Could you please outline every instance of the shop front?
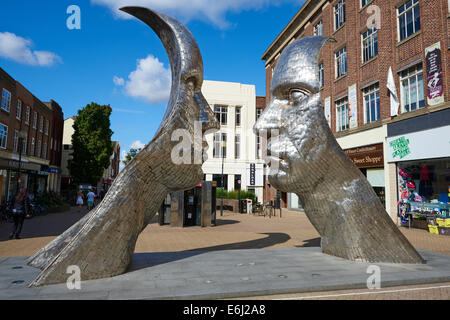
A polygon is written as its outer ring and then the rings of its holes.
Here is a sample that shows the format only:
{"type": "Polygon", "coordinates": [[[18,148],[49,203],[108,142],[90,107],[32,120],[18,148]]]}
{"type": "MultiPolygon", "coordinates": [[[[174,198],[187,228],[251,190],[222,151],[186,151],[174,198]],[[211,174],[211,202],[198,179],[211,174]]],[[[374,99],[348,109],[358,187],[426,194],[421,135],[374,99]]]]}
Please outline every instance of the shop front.
{"type": "Polygon", "coordinates": [[[344,150],[344,151],[353,162],[361,171],[366,177],[384,206],[386,205],[385,200],[385,179],[384,164],[383,143],[348,149],[344,150]]]}
{"type": "Polygon", "coordinates": [[[442,234],[450,234],[449,213],[450,178],[450,125],[394,136],[387,138],[388,162],[396,164],[397,180],[397,197],[398,218],[403,225],[430,230],[429,226],[437,226],[432,229],[438,231],[442,234]],[[449,230],[445,229],[448,224],[449,230]]]}

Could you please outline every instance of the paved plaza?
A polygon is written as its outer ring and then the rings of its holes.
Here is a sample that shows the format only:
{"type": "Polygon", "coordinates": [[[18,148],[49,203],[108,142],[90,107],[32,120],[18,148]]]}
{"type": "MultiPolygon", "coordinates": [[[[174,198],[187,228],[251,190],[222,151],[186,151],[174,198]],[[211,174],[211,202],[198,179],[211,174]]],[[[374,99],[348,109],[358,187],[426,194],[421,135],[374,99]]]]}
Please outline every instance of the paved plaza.
{"type": "MultiPolygon", "coordinates": [[[[171,260],[178,263],[183,259],[197,259],[210,255],[218,258],[234,252],[234,256],[251,252],[255,256],[250,264],[256,259],[256,255],[291,255],[296,248],[307,248],[303,251],[313,254],[319,253],[320,240],[317,233],[302,212],[283,210],[282,217],[268,217],[239,214],[225,211],[222,217],[217,216],[217,226],[209,228],[194,227],[178,228],[167,226],[160,226],[154,221],[140,235],[136,247],[137,264],[142,263],[148,266],[148,257],[163,259],[169,256],[178,257],[171,260]]],[[[261,294],[256,294],[256,289],[247,297],[234,291],[222,297],[227,298],[237,297],[253,299],[419,299],[450,299],[450,284],[444,276],[445,281],[436,281],[439,272],[433,275],[435,281],[425,282],[419,285],[407,286],[400,282],[398,287],[390,287],[396,283],[391,282],[388,287],[370,291],[359,286],[353,286],[351,290],[337,290],[344,288],[337,286],[328,290],[322,286],[319,292],[296,293],[302,290],[293,286],[287,286],[284,294],[273,295],[271,290],[260,290],[261,294]]],[[[34,253],[82,217],[86,212],[73,209],[71,211],[46,215],[25,221],[21,240],[7,240],[11,224],[0,224],[0,257],[26,257],[34,253]]],[[[400,228],[405,235],[418,250],[424,250],[439,257],[450,256],[450,236],[432,235],[424,230],[400,228]]],[[[280,273],[275,262],[271,269],[276,273],[280,273]]],[[[270,277],[270,272],[260,270],[263,276],[270,277]]],[[[284,280],[293,280],[294,273],[284,280]]],[[[222,298],[218,294],[209,298],[222,298]]],[[[243,273],[241,278],[250,278],[243,273]]],[[[14,264],[16,260],[9,260],[14,264]]],[[[446,270],[442,269],[443,276],[446,270]]],[[[31,269],[30,272],[37,272],[31,269]]],[[[186,291],[186,296],[190,297],[186,291]]]]}

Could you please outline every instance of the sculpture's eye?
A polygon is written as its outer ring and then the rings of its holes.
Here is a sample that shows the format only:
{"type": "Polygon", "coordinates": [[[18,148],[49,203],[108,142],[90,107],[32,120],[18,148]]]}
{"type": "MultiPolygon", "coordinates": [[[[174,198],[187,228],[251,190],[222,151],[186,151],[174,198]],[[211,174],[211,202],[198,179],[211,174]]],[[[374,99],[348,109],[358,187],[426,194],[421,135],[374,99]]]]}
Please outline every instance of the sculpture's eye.
{"type": "Polygon", "coordinates": [[[291,89],[290,92],[290,99],[292,103],[297,104],[309,95],[309,92],[305,90],[299,89],[291,89]]]}

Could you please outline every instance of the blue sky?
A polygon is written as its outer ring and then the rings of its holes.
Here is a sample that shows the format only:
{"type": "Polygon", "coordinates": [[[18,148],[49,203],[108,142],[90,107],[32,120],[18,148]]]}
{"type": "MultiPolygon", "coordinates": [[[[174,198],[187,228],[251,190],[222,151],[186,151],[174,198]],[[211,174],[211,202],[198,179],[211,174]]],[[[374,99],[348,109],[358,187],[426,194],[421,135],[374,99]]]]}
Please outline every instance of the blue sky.
{"type": "Polygon", "coordinates": [[[125,5],[143,5],[171,15],[186,24],[193,34],[201,50],[204,66],[204,76],[205,80],[229,81],[256,85],[256,95],[265,95],[265,68],[261,57],[265,50],[300,8],[305,0],[194,0],[190,1],[172,0],[16,0],[3,2],[0,12],[0,66],[43,101],[55,100],[62,106],[65,118],[76,115],[77,110],[89,103],[110,104],[113,109],[110,126],[114,132],[113,139],[119,140],[122,150],[127,151],[137,141],[147,143],[153,136],[164,114],[170,69],[168,58],[160,41],[150,28],[135,18],[117,14],[116,8],[125,5]],[[70,5],[77,5],[81,10],[81,30],[68,30],[66,22],[68,18],[67,9],[70,5]]]}

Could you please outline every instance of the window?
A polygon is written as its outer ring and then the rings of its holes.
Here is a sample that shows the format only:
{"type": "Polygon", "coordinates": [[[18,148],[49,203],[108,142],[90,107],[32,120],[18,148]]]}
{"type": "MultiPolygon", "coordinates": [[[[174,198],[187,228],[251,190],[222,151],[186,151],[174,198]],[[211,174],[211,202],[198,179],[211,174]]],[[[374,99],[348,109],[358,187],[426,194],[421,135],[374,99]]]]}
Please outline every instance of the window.
{"type": "Polygon", "coordinates": [[[27,148],[27,137],[25,137],[22,142],[22,153],[25,154],[26,154],[27,148]]]}
{"type": "Polygon", "coordinates": [[[4,89],[2,91],[1,110],[2,109],[8,112],[10,111],[11,101],[11,94],[8,90],[4,89]]]}
{"type": "Polygon", "coordinates": [[[263,109],[259,108],[257,108],[256,111],[256,120],[258,120],[262,113],[263,109]]]}
{"type": "Polygon", "coordinates": [[[343,131],[348,129],[349,127],[349,111],[348,98],[345,98],[338,101],[336,101],[336,113],[337,117],[335,118],[337,119],[336,128],[337,131],[343,131]]]}
{"type": "Polygon", "coordinates": [[[236,134],[235,137],[235,159],[240,159],[240,134],[236,134]]]}
{"type": "Polygon", "coordinates": [[[19,121],[21,119],[22,109],[22,101],[20,100],[18,100],[16,113],[16,117],[19,121]]]}
{"type": "Polygon", "coordinates": [[[13,152],[18,152],[18,138],[19,140],[18,134],[18,130],[15,130],[14,135],[14,139],[13,152]]]}
{"type": "Polygon", "coordinates": [[[339,0],[337,4],[334,7],[334,12],[335,26],[335,30],[339,29],[345,22],[345,0],[339,0]]]}
{"type": "Polygon", "coordinates": [[[363,62],[369,61],[371,59],[378,55],[378,46],[377,31],[376,26],[372,28],[367,30],[366,32],[362,33],[362,56],[363,62]]]}
{"type": "Polygon", "coordinates": [[[369,3],[373,1],[371,0],[361,0],[361,8],[362,8],[368,4],[369,3]]]}
{"type": "Polygon", "coordinates": [[[228,190],[228,175],[224,174],[225,175],[217,174],[213,174],[212,180],[213,179],[217,184],[217,188],[220,189],[228,190]]]}
{"type": "Polygon", "coordinates": [[[6,149],[7,145],[8,130],[8,126],[4,125],[5,124],[0,124],[0,148],[6,149]]]}
{"type": "Polygon", "coordinates": [[[241,107],[236,107],[236,126],[241,126],[241,107]]]}
{"type": "Polygon", "coordinates": [[[314,36],[322,36],[323,34],[323,21],[321,20],[315,25],[314,26],[314,36]]]}
{"type": "Polygon", "coordinates": [[[368,123],[380,120],[380,101],[379,88],[379,84],[375,84],[363,90],[363,96],[365,111],[365,123],[368,123]]]}
{"type": "Polygon", "coordinates": [[[30,107],[28,106],[26,106],[25,121],[26,124],[29,124],[30,118],[30,107]]]}
{"type": "Polygon", "coordinates": [[[347,61],[346,46],[335,53],[335,74],[336,78],[338,78],[346,74],[347,72],[347,61]]]}
{"type": "Polygon", "coordinates": [[[258,159],[262,159],[262,137],[258,135],[256,137],[256,158],[258,159]]]}
{"type": "Polygon", "coordinates": [[[227,135],[228,134],[219,132],[214,134],[213,153],[213,157],[216,158],[226,158],[226,143],[227,135]]]}
{"type": "Polygon", "coordinates": [[[38,142],[37,148],[37,152],[35,153],[37,153],[37,157],[41,157],[41,151],[42,143],[40,139],[38,142]]]}
{"type": "Polygon", "coordinates": [[[422,65],[420,64],[416,66],[401,72],[400,75],[400,80],[401,102],[403,112],[407,112],[412,111],[425,106],[424,83],[423,78],[422,65]]]}
{"type": "Polygon", "coordinates": [[[45,125],[45,134],[48,135],[49,133],[49,120],[46,120],[45,125]]]}
{"type": "Polygon", "coordinates": [[[43,120],[44,120],[42,116],[40,117],[39,126],[39,131],[42,132],[43,132],[43,120]]]}
{"type": "Polygon", "coordinates": [[[398,24],[399,32],[398,30],[399,42],[407,38],[417,32],[421,29],[420,18],[420,11],[419,0],[410,0],[398,7],[397,12],[398,20],[398,24]]]}
{"type": "Polygon", "coordinates": [[[321,88],[324,86],[324,67],[323,63],[320,63],[318,69],[319,69],[318,72],[319,84],[321,88]]]}
{"type": "Polygon", "coordinates": [[[215,106],[215,109],[214,109],[216,117],[218,121],[221,125],[227,125],[227,106],[215,106]]]}
{"type": "Polygon", "coordinates": [[[45,142],[43,146],[43,159],[47,159],[47,142],[45,142]]]}
{"type": "Polygon", "coordinates": [[[36,129],[37,123],[37,113],[38,112],[34,111],[33,118],[33,129],[36,129]]]}
{"type": "Polygon", "coordinates": [[[33,137],[31,141],[30,151],[30,155],[34,156],[35,148],[35,138],[33,137]]]}

